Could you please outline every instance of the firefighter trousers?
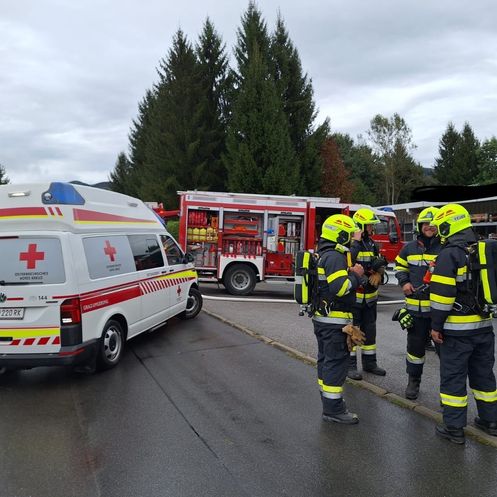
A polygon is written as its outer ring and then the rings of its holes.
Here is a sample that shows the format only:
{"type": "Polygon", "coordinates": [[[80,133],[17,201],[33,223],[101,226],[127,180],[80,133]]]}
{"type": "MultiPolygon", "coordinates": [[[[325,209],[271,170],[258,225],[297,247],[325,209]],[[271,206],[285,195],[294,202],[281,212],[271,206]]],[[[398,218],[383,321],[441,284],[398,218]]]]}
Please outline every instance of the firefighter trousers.
{"type": "Polygon", "coordinates": [[[346,341],[346,334],[342,332],[343,325],[335,325],[313,321],[314,331],[318,343],[317,373],[323,410],[323,414],[331,415],[344,413],[346,410],[346,405],[343,399],[343,387],[347,374],[348,369],[349,353],[346,341]]]}
{"type": "Polygon", "coordinates": [[[467,423],[467,397],[466,382],[469,377],[469,384],[475,398],[479,417],[484,421],[497,422],[497,398],[496,381],[493,369],[495,357],[495,338],[493,332],[485,332],[467,336],[457,337],[444,334],[444,340],[440,347],[440,395],[443,406],[443,419],[446,426],[457,428],[463,428],[467,423]]]}
{"type": "MultiPolygon", "coordinates": [[[[365,341],[361,348],[362,363],[363,369],[371,368],[377,366],[376,347],[376,331],[377,309],[377,301],[353,306],[353,324],[360,327],[365,335],[365,341]]],[[[357,369],[357,348],[355,345],[350,355],[350,363],[349,367],[352,369],[357,369]]]]}
{"type": "Polygon", "coordinates": [[[406,371],[409,376],[413,376],[419,378],[422,376],[425,359],[425,349],[426,343],[431,331],[431,321],[429,317],[413,316],[414,325],[407,330],[407,344],[406,367],[406,371]]]}

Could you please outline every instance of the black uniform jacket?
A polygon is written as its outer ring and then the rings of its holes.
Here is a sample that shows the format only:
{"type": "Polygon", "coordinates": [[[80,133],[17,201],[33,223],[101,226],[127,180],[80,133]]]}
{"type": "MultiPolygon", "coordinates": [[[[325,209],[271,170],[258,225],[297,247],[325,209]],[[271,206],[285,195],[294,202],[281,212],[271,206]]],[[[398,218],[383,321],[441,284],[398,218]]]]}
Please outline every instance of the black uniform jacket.
{"type": "Polygon", "coordinates": [[[332,324],[346,324],[350,322],[352,318],[352,307],[355,301],[355,290],[361,283],[361,278],[354,273],[347,271],[351,264],[350,257],[347,256],[349,249],[345,247],[321,238],[318,244],[318,253],[320,257],[318,263],[319,294],[320,298],[324,299],[331,304],[329,311],[326,315],[318,313],[314,316],[314,319],[332,324]]]}
{"type": "Polygon", "coordinates": [[[430,284],[430,298],[432,329],[448,335],[459,336],[470,336],[476,333],[492,331],[491,317],[479,314],[476,308],[475,292],[468,277],[468,246],[476,241],[475,233],[469,228],[448,238],[437,258],[430,284]]]}
{"type": "MultiPolygon", "coordinates": [[[[370,275],[372,271],[372,263],[380,254],[378,246],[374,242],[369,236],[365,237],[363,237],[360,241],[356,240],[352,241],[350,250],[351,252],[353,264],[358,263],[363,266],[366,276],[370,275]]],[[[368,283],[367,278],[366,277],[364,286],[359,287],[356,293],[356,304],[371,303],[377,301],[378,297],[378,288],[368,283]]]]}
{"type": "Polygon", "coordinates": [[[407,283],[411,283],[416,290],[414,293],[406,297],[406,306],[413,315],[429,317],[430,313],[430,307],[429,290],[428,285],[422,281],[429,267],[430,263],[434,262],[441,249],[441,246],[439,237],[433,237],[429,238],[419,234],[416,240],[411,241],[404,246],[396,258],[395,275],[401,287],[407,283]]]}

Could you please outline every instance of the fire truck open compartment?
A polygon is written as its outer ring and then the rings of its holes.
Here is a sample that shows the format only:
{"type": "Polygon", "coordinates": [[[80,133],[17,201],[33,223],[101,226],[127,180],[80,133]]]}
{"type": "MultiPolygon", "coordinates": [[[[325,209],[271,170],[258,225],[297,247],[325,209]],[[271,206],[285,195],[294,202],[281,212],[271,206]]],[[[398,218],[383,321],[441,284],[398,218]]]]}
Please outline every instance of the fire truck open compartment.
{"type": "MultiPolygon", "coordinates": [[[[339,199],[326,198],[188,191],[178,193],[180,197],[180,218],[179,241],[183,249],[192,254],[196,268],[202,277],[221,282],[230,294],[247,295],[252,292],[257,282],[269,279],[286,281],[294,277],[294,261],[298,251],[315,249],[323,221],[332,214],[353,212],[363,205],[340,204],[339,199]]],[[[385,213],[387,233],[391,231],[390,222],[394,228],[398,225],[394,213],[385,213]]],[[[395,248],[383,242],[387,236],[379,236],[377,241],[391,251],[395,248]]],[[[393,256],[401,249],[399,245],[393,256]]]]}

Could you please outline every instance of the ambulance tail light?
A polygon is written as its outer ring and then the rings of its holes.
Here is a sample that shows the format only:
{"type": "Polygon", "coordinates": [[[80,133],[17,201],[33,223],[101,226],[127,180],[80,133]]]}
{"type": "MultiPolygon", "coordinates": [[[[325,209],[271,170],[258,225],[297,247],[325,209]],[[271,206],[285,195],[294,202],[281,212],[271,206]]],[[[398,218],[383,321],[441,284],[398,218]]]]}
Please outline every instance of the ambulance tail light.
{"type": "Polygon", "coordinates": [[[81,313],[80,298],[72,298],[66,300],[62,302],[60,309],[61,317],[61,325],[77,324],[81,323],[81,313]]]}

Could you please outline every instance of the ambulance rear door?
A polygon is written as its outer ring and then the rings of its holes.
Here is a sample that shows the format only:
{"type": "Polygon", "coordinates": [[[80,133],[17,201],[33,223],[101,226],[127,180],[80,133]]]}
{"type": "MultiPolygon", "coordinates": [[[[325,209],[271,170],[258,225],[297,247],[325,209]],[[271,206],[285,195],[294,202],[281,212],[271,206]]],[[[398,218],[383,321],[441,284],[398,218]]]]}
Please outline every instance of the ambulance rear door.
{"type": "Polygon", "coordinates": [[[61,339],[60,335],[61,321],[60,307],[67,295],[77,293],[74,278],[66,269],[69,265],[67,259],[69,255],[67,233],[49,234],[34,232],[23,234],[15,234],[1,233],[0,242],[0,354],[17,354],[58,353],[61,347],[61,339]]]}

